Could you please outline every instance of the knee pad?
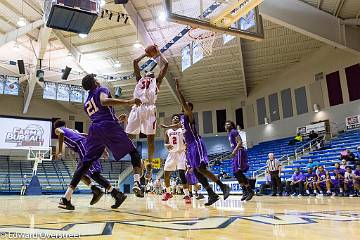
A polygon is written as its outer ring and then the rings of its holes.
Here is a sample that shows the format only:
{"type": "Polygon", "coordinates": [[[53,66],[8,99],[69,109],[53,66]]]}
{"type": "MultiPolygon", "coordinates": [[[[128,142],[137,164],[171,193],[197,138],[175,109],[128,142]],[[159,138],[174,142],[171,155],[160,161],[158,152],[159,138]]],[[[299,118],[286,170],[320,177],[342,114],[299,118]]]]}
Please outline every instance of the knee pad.
{"type": "Polygon", "coordinates": [[[182,184],[187,184],[187,180],[185,174],[185,170],[179,170],[179,174],[182,184]]]}
{"type": "Polygon", "coordinates": [[[141,168],[142,166],[141,157],[137,150],[135,149],[129,153],[131,157],[131,162],[133,167],[139,167],[141,168]]]}

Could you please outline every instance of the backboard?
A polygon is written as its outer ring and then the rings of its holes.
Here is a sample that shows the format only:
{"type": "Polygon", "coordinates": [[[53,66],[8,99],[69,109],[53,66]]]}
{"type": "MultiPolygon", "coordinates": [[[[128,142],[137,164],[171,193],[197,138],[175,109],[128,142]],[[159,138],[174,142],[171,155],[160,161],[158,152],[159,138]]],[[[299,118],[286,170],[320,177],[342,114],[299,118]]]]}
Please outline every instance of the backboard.
{"type": "Polygon", "coordinates": [[[30,147],[28,151],[28,154],[27,159],[29,160],[33,160],[33,161],[37,160],[46,161],[51,161],[52,159],[52,148],[50,147],[30,147]]]}
{"type": "Polygon", "coordinates": [[[205,29],[210,31],[219,32],[252,40],[260,40],[264,38],[262,18],[259,14],[258,7],[264,0],[165,0],[166,10],[167,10],[168,20],[196,28],[205,29]]]}

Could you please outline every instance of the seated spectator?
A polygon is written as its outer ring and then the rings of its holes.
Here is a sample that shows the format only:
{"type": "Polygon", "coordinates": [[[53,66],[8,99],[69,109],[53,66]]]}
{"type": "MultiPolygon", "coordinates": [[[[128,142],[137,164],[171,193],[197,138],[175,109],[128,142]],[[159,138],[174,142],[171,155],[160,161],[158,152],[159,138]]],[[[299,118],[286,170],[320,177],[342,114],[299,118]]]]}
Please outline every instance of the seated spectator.
{"type": "Polygon", "coordinates": [[[221,179],[226,179],[230,178],[227,173],[223,170],[221,169],[220,174],[219,172],[218,177],[221,181],[221,179]]]}
{"type": "Polygon", "coordinates": [[[352,168],[349,166],[347,166],[346,169],[344,181],[345,192],[345,196],[355,196],[350,192],[354,190],[354,185],[355,175],[352,171],[352,168]]]}
{"type": "Polygon", "coordinates": [[[307,174],[305,176],[305,188],[306,194],[313,196],[317,195],[316,194],[316,187],[317,177],[316,173],[314,173],[312,168],[308,168],[307,170],[307,174]]]}
{"type": "Polygon", "coordinates": [[[312,130],[309,135],[309,139],[312,140],[317,139],[319,135],[313,130],[312,130]]]}
{"type": "Polygon", "coordinates": [[[305,178],[301,171],[300,172],[300,168],[296,168],[294,173],[292,176],[290,184],[290,189],[293,196],[297,196],[299,194],[303,196],[304,196],[304,192],[303,191],[305,178]],[[298,187],[298,192],[297,190],[298,187]]]}
{"type": "Polygon", "coordinates": [[[326,190],[325,196],[331,196],[331,180],[329,174],[324,168],[323,166],[319,166],[318,168],[317,181],[316,186],[321,195],[326,190]]]}
{"type": "Polygon", "coordinates": [[[343,160],[343,159],[346,160],[347,163],[350,164],[348,163],[353,163],[357,161],[355,156],[354,153],[353,153],[348,149],[343,151],[340,154],[340,159],[343,160]]]}
{"type": "Polygon", "coordinates": [[[306,169],[311,168],[313,170],[315,170],[317,168],[318,164],[319,163],[314,163],[312,159],[309,159],[308,162],[307,166],[306,164],[306,169]]]}
{"type": "Polygon", "coordinates": [[[295,145],[296,142],[302,142],[302,135],[300,133],[296,133],[298,134],[294,137],[295,138],[289,141],[289,145],[295,145]]]}
{"type": "Polygon", "coordinates": [[[265,190],[268,188],[271,189],[271,178],[270,174],[267,173],[265,176],[265,178],[266,182],[261,184],[260,187],[259,194],[257,195],[261,195],[265,194],[265,190]]]}
{"type": "Polygon", "coordinates": [[[340,166],[340,168],[345,170],[347,165],[347,163],[345,159],[342,159],[340,166]]]}
{"type": "Polygon", "coordinates": [[[360,197],[360,164],[357,164],[356,166],[356,170],[354,172],[354,186],[356,193],[357,196],[360,197]]]}
{"type": "Polygon", "coordinates": [[[344,169],[340,168],[340,164],[339,163],[335,163],[335,170],[334,168],[333,172],[336,178],[331,181],[333,186],[336,188],[339,188],[340,192],[340,195],[343,196],[344,185],[344,181],[345,171],[344,169]]]}

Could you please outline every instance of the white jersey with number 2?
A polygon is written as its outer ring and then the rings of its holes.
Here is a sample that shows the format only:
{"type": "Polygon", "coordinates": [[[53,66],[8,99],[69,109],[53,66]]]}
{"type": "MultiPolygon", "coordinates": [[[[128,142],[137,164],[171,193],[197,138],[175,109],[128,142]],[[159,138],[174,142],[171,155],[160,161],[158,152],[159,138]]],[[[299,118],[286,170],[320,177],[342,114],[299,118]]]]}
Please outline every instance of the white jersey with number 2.
{"type": "Polygon", "coordinates": [[[180,128],[176,130],[170,129],[168,129],[166,133],[169,139],[169,145],[170,143],[173,147],[173,149],[168,152],[175,152],[184,151],[185,149],[184,141],[183,132],[182,128],[180,128]]]}
{"type": "Polygon", "coordinates": [[[150,105],[155,105],[157,99],[158,89],[157,85],[156,78],[142,77],[137,83],[135,87],[134,94],[134,98],[137,98],[141,100],[143,104],[150,105]]]}

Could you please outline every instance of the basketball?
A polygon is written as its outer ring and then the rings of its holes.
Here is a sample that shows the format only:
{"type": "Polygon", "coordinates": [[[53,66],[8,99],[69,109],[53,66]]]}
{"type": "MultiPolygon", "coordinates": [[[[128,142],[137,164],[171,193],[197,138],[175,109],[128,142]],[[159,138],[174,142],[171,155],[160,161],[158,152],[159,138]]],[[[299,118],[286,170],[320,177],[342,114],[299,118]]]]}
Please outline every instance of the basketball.
{"type": "Polygon", "coordinates": [[[148,46],[145,50],[146,53],[151,57],[155,57],[159,55],[160,53],[157,46],[155,45],[150,45],[152,46],[148,46]]]}

